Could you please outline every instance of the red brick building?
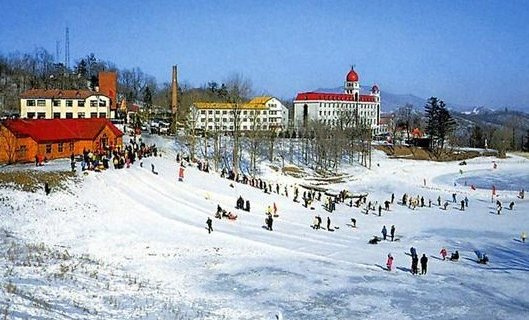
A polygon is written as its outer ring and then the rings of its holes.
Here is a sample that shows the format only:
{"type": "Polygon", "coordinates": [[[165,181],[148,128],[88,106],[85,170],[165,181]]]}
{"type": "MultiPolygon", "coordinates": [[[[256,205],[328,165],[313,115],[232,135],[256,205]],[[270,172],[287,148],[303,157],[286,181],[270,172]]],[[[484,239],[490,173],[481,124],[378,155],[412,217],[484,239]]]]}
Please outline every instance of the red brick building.
{"type": "Polygon", "coordinates": [[[88,119],[18,119],[6,120],[0,124],[0,163],[30,162],[34,161],[36,156],[49,159],[66,158],[73,153],[77,155],[82,153],[83,149],[90,150],[98,150],[107,146],[121,146],[123,133],[107,119],[101,118],[90,118],[88,119]]]}

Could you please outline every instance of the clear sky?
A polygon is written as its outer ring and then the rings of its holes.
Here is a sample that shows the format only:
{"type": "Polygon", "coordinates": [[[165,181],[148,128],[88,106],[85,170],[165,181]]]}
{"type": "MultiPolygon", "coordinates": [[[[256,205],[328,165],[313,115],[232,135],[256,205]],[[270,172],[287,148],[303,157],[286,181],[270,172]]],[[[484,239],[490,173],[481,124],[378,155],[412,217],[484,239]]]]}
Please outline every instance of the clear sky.
{"type": "Polygon", "coordinates": [[[57,39],[61,41],[61,53],[64,53],[64,36],[66,24],[70,29],[70,54],[72,62],[92,51],[98,58],[115,62],[119,68],[140,67],[144,72],[155,76],[159,82],[170,81],[172,64],[179,64],[179,81],[186,81],[192,85],[200,85],[212,80],[221,81],[231,74],[240,73],[251,79],[257,93],[267,93],[284,98],[292,98],[297,92],[341,85],[351,64],[355,64],[362,85],[380,84],[381,89],[394,93],[411,93],[422,97],[437,96],[447,101],[459,104],[516,107],[529,110],[529,1],[519,0],[484,1],[353,1],[306,1],[272,0],[248,1],[110,0],[102,1],[48,0],[0,0],[0,52],[31,52],[37,47],[43,47],[54,54],[57,39]]]}

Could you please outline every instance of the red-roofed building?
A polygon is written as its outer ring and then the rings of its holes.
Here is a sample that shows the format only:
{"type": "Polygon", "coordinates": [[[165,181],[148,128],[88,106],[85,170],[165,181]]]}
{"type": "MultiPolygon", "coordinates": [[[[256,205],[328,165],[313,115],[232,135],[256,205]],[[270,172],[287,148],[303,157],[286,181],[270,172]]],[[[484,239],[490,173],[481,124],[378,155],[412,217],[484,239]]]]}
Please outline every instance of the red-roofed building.
{"type": "Polygon", "coordinates": [[[342,126],[349,127],[363,125],[371,129],[377,135],[380,122],[380,91],[378,86],[374,85],[368,94],[360,94],[359,76],[353,68],[346,75],[344,87],[344,93],[308,92],[298,93],[294,101],[294,126],[301,128],[305,127],[311,122],[319,122],[331,126],[342,126]]]}
{"type": "Polygon", "coordinates": [[[82,153],[84,149],[89,150],[97,150],[107,147],[121,146],[123,133],[107,119],[97,118],[90,119],[14,119],[6,120],[0,124],[0,163],[31,162],[38,156],[49,159],[68,158],[72,153],[77,155],[82,153]]]}
{"type": "Polygon", "coordinates": [[[111,108],[110,110],[111,101],[109,97],[103,93],[86,90],[39,89],[31,89],[24,92],[20,95],[20,114],[21,118],[34,119],[48,119],[93,118],[111,118],[111,108]]]}

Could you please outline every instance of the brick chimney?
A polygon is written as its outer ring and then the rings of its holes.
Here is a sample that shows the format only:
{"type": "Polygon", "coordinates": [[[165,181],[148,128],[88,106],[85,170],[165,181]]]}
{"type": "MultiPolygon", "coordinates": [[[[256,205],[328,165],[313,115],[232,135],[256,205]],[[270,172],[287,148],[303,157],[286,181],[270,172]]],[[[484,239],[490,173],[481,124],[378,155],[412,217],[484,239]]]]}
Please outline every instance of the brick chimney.
{"type": "Polygon", "coordinates": [[[178,86],[177,69],[177,65],[172,66],[172,78],[171,91],[172,97],[171,104],[171,108],[173,115],[176,115],[178,110],[178,86]]]}

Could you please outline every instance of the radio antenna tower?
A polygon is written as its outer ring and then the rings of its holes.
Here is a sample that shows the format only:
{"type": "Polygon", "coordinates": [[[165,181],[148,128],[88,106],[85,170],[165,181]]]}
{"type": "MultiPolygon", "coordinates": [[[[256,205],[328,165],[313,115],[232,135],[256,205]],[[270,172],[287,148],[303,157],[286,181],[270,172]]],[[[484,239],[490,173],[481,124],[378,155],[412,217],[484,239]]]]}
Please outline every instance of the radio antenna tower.
{"type": "Polygon", "coordinates": [[[55,62],[58,63],[60,62],[60,42],[58,39],[56,42],[56,49],[55,62]]]}
{"type": "Polygon", "coordinates": [[[65,68],[68,69],[69,69],[70,59],[69,38],[69,29],[70,28],[66,27],[65,40],[65,68]]]}

